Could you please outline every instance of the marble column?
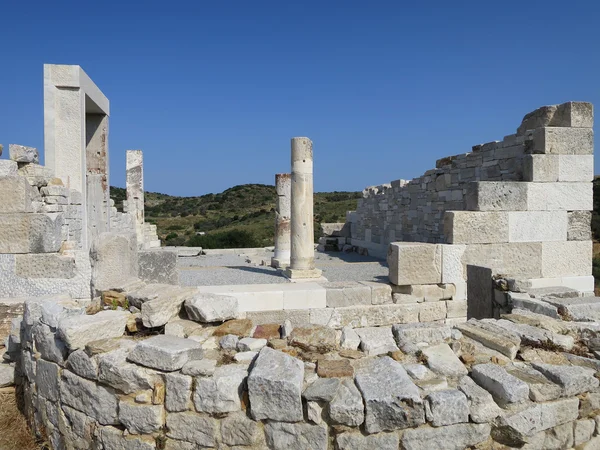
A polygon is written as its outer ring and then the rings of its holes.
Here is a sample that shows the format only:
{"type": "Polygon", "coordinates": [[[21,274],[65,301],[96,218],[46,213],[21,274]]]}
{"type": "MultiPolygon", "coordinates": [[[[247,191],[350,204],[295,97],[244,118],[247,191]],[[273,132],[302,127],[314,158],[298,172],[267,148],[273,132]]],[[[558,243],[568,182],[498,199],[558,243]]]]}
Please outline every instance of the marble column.
{"type": "Polygon", "coordinates": [[[314,257],[313,193],[313,158],[312,141],[305,137],[296,137],[291,140],[291,241],[290,267],[284,272],[286,276],[292,279],[311,278],[321,278],[321,271],[315,268],[314,257]]]}
{"type": "Polygon", "coordinates": [[[290,262],[290,253],[291,241],[290,226],[291,204],[291,174],[287,173],[283,173],[275,175],[275,183],[277,196],[276,205],[275,230],[275,242],[274,255],[271,261],[272,267],[279,268],[285,268],[289,266],[290,262]]]}
{"type": "Polygon", "coordinates": [[[143,154],[141,150],[127,150],[126,155],[126,184],[127,206],[127,212],[133,216],[138,245],[143,245],[144,241],[144,194],[143,171],[143,154]]]}

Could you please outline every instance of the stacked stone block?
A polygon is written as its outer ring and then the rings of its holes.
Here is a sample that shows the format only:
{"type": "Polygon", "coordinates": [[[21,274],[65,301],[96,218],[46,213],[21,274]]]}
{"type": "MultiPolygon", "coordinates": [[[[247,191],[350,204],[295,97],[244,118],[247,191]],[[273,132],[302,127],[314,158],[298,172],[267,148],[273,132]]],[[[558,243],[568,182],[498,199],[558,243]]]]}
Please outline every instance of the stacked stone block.
{"type": "MultiPolygon", "coordinates": [[[[8,358],[18,357],[22,363],[16,379],[22,386],[26,416],[33,430],[53,448],[132,448],[148,450],[163,449],[222,448],[323,450],[362,448],[394,449],[531,448],[596,448],[599,444],[600,402],[596,372],[599,361],[575,344],[590,342],[580,324],[516,312],[500,320],[473,321],[453,327],[441,324],[399,324],[394,326],[345,328],[340,336],[327,327],[272,324],[254,327],[250,320],[234,320],[215,325],[177,319],[160,334],[135,340],[122,335],[132,315],[125,311],[106,310],[91,316],[69,299],[28,299],[23,319],[8,337],[12,351],[8,358]],[[546,352],[535,347],[541,340],[554,342],[561,352],[546,352]],[[526,325],[537,319],[538,326],[526,325]]],[[[198,298],[185,301],[190,310],[207,312],[211,303],[198,298]]]]}
{"type": "MultiPolygon", "coordinates": [[[[502,142],[492,142],[474,147],[472,152],[439,160],[435,169],[412,181],[399,180],[388,185],[367,188],[356,212],[351,218],[352,243],[366,248],[373,254],[382,254],[391,242],[398,241],[429,243],[424,247],[406,247],[403,252],[417,251],[414,257],[425,259],[413,262],[422,269],[438,263],[432,257],[445,243],[458,246],[452,254],[461,253],[462,277],[466,280],[466,264],[490,267],[496,273],[531,280],[541,286],[568,286],[587,292],[593,291],[591,225],[591,211],[593,207],[593,111],[590,103],[570,102],[564,104],[541,108],[525,116],[516,134],[505,137],[502,142]]],[[[415,280],[392,271],[405,269],[390,265],[390,280],[396,284],[419,284],[419,274],[415,280]]]]}
{"type": "Polygon", "coordinates": [[[85,252],[79,250],[82,222],[81,194],[63,186],[62,181],[54,177],[52,171],[40,165],[37,150],[29,147],[10,145],[10,155],[14,160],[2,161],[1,166],[9,169],[0,173],[0,219],[3,231],[0,235],[0,297],[14,297],[66,292],[76,298],[89,297],[90,263],[85,252]]]}
{"type": "Polygon", "coordinates": [[[351,218],[353,243],[368,248],[374,254],[384,255],[388,243],[396,241],[410,241],[436,243],[450,242],[444,229],[445,211],[589,211],[591,207],[591,181],[593,177],[593,111],[590,103],[570,102],[561,105],[541,108],[526,116],[517,133],[506,137],[501,141],[475,146],[472,152],[438,160],[435,168],[412,180],[398,180],[389,184],[366,188],[355,215],[351,218]],[[494,208],[487,193],[495,193],[511,203],[494,208]],[[545,120],[539,119],[540,110],[556,112],[547,114],[545,120]]]}

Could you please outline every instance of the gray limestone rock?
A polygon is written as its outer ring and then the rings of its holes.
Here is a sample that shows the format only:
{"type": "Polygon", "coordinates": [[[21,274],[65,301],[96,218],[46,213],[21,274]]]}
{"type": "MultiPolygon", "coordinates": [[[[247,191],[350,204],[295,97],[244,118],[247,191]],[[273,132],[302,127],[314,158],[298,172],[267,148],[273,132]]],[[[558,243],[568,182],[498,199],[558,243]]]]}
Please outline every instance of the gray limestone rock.
{"type": "Polygon", "coordinates": [[[511,375],[502,367],[492,364],[479,364],[473,367],[471,375],[474,381],[493,395],[496,400],[502,403],[514,403],[526,400],[529,396],[529,388],[527,384],[521,380],[511,375]]]}
{"type": "Polygon", "coordinates": [[[269,448],[278,449],[301,450],[327,450],[328,434],[326,426],[314,425],[303,423],[295,423],[273,422],[269,421],[265,426],[266,441],[269,448]]]}
{"type": "Polygon", "coordinates": [[[301,361],[286,354],[265,346],[260,352],[248,377],[248,387],[252,418],[256,420],[269,419],[274,420],[295,422],[303,419],[302,402],[301,397],[304,374],[304,366],[301,361]]]}
{"type": "Polygon", "coordinates": [[[324,423],[323,416],[323,409],[318,402],[314,401],[307,401],[306,403],[307,417],[309,421],[315,424],[319,425],[324,423]]]}
{"type": "Polygon", "coordinates": [[[359,427],[364,421],[364,407],[361,395],[354,383],[351,379],[344,379],[335,396],[329,404],[329,417],[336,423],[352,427],[359,427]]]}
{"type": "Polygon", "coordinates": [[[164,287],[156,298],[152,299],[141,304],[141,308],[142,320],[145,327],[152,328],[164,325],[173,319],[179,316],[182,306],[186,300],[193,297],[198,291],[194,288],[166,285],[157,285],[149,286],[162,286],[164,287]]]}
{"type": "Polygon", "coordinates": [[[230,446],[251,446],[257,443],[260,438],[260,429],[258,423],[247,417],[244,412],[230,414],[221,421],[221,432],[223,443],[230,446]]]}
{"type": "Polygon", "coordinates": [[[200,322],[208,322],[223,321],[236,318],[238,314],[238,301],[236,297],[226,295],[197,292],[193,297],[185,300],[185,308],[189,318],[192,320],[200,322]]]}
{"type": "Polygon", "coordinates": [[[469,406],[469,411],[470,419],[476,423],[485,423],[490,422],[497,417],[502,414],[502,410],[495,402],[491,394],[476,384],[472,379],[465,375],[459,382],[458,389],[464,393],[467,398],[469,406]]]}
{"type": "Polygon", "coordinates": [[[369,434],[387,430],[392,430],[416,426],[425,422],[425,417],[423,403],[417,387],[412,381],[401,364],[388,357],[382,357],[370,361],[361,368],[356,375],[356,384],[363,396],[366,407],[365,429],[369,434]]]}
{"type": "Polygon", "coordinates": [[[457,325],[457,328],[466,336],[479,342],[485,346],[501,353],[511,359],[514,359],[520,346],[521,341],[518,335],[492,323],[488,323],[475,319],[471,319],[466,323],[457,325]]]}
{"type": "Polygon", "coordinates": [[[210,376],[214,373],[216,366],[216,360],[210,359],[204,359],[200,360],[195,360],[187,362],[182,368],[181,371],[182,374],[192,376],[210,376]]]}
{"type": "Polygon", "coordinates": [[[203,354],[202,346],[193,340],[163,335],[158,335],[142,341],[137,344],[128,356],[129,361],[152,368],[165,371],[173,371],[181,369],[185,363],[191,360],[202,358],[203,354]]]}
{"type": "Polygon", "coordinates": [[[13,144],[9,144],[9,152],[10,160],[14,161],[18,163],[30,163],[39,164],[39,154],[36,148],[13,144]]]}
{"type": "Polygon", "coordinates": [[[330,402],[335,396],[339,388],[341,383],[338,378],[319,378],[308,386],[303,393],[303,397],[308,401],[321,401],[330,402]]]}
{"type": "Polygon", "coordinates": [[[18,172],[18,166],[16,162],[15,161],[7,160],[0,160],[0,177],[3,177],[16,176],[18,172]]]}
{"type": "Polygon", "coordinates": [[[410,323],[406,324],[399,324],[393,325],[392,329],[395,337],[399,341],[414,343],[415,344],[425,342],[431,345],[445,342],[445,340],[451,338],[451,328],[447,325],[435,323],[410,323]]]}
{"type": "Polygon", "coordinates": [[[336,436],[336,443],[338,450],[397,450],[399,447],[399,436],[395,433],[381,433],[373,435],[369,435],[365,436],[360,433],[346,432],[336,436]]]}
{"type": "Polygon", "coordinates": [[[237,350],[241,352],[247,352],[254,351],[258,352],[261,349],[267,345],[267,339],[246,337],[241,339],[240,339],[237,345],[237,350]]]}
{"type": "Polygon", "coordinates": [[[356,332],[352,327],[347,326],[342,329],[340,345],[342,349],[357,350],[361,342],[360,338],[356,332]]]}
{"type": "Polygon", "coordinates": [[[128,430],[131,434],[148,434],[157,431],[163,426],[165,418],[165,413],[163,405],[155,405],[137,404],[131,401],[121,400],[119,403],[119,420],[128,430]]]}
{"type": "Polygon", "coordinates": [[[60,384],[60,396],[62,403],[72,407],[88,415],[103,425],[107,425],[118,424],[118,400],[113,391],[92,381],[82,378],[64,369],[60,384]]]}
{"type": "Polygon", "coordinates": [[[431,427],[427,426],[406,430],[402,436],[401,442],[404,450],[428,450],[432,449],[441,450],[463,450],[484,441],[490,437],[491,427],[489,424],[456,424],[442,427],[431,427]]]}
{"type": "Polygon", "coordinates": [[[497,428],[495,431],[494,439],[507,445],[516,446],[520,446],[525,443],[530,442],[535,435],[540,432],[577,419],[579,402],[579,398],[570,398],[554,401],[535,404],[528,408],[511,415],[501,416],[498,421],[497,428]]]}
{"type": "Polygon", "coordinates": [[[126,361],[131,348],[136,344],[132,341],[126,341],[121,348],[97,355],[95,358],[98,364],[98,381],[103,383],[127,394],[140,390],[152,389],[157,379],[157,374],[151,370],[126,361]]]}
{"type": "Polygon", "coordinates": [[[166,423],[168,429],[167,436],[178,440],[191,442],[203,447],[215,447],[216,442],[217,422],[215,419],[200,415],[194,412],[183,412],[181,413],[175,413],[167,414],[166,423]]]}
{"type": "Polygon", "coordinates": [[[181,412],[189,409],[193,381],[192,377],[176,373],[168,373],[164,375],[166,388],[165,407],[169,412],[181,412]]]}
{"type": "Polygon", "coordinates": [[[540,402],[558,399],[562,394],[562,388],[558,385],[551,382],[538,371],[524,364],[514,368],[507,368],[507,372],[525,382],[529,387],[529,396],[532,401],[540,402]]]}
{"type": "Polygon", "coordinates": [[[59,390],[60,368],[57,364],[40,359],[37,363],[36,372],[36,383],[38,394],[51,401],[56,402],[59,398],[59,390]]]}
{"type": "Polygon", "coordinates": [[[64,341],[69,349],[73,350],[77,349],[84,348],[87,343],[97,340],[123,336],[130,313],[126,311],[120,311],[106,310],[93,315],[84,315],[70,316],[61,320],[58,327],[58,334],[64,341]]]}
{"type": "Polygon", "coordinates": [[[60,365],[63,365],[68,351],[62,340],[57,337],[56,333],[52,332],[49,326],[37,322],[32,328],[32,332],[35,348],[41,355],[43,359],[54,362],[60,365]]]}
{"type": "Polygon", "coordinates": [[[14,367],[8,364],[0,363],[0,387],[5,387],[14,385],[14,374],[15,370],[14,367]]]}
{"type": "Polygon", "coordinates": [[[565,366],[537,363],[531,365],[549,379],[563,388],[565,396],[574,396],[594,389],[598,387],[600,382],[594,375],[596,371],[590,368],[575,366],[565,366]]]}
{"type": "Polygon", "coordinates": [[[211,414],[231,412],[237,411],[241,409],[241,402],[240,398],[242,393],[244,382],[247,376],[247,370],[246,366],[232,365],[217,367],[212,377],[200,377],[196,379],[196,384],[194,396],[194,404],[197,410],[211,414]]]}
{"type": "Polygon", "coordinates": [[[403,366],[407,372],[413,379],[420,380],[425,380],[430,379],[435,377],[435,374],[432,372],[425,366],[421,364],[403,364],[403,366]]]}
{"type": "Polygon", "coordinates": [[[236,350],[237,348],[238,343],[239,339],[237,335],[229,334],[224,336],[219,340],[219,344],[222,349],[227,350],[236,350]]]}
{"type": "Polygon", "coordinates": [[[68,358],[66,364],[66,368],[80,376],[92,380],[98,379],[98,366],[96,361],[88,356],[84,350],[80,349],[71,353],[68,358]]]}
{"type": "Polygon", "coordinates": [[[390,327],[368,327],[366,328],[360,328],[355,330],[359,337],[361,342],[360,345],[361,350],[368,355],[373,356],[384,354],[398,350],[392,331],[390,327]]]}
{"type": "Polygon", "coordinates": [[[466,368],[449,346],[448,344],[443,343],[428,347],[427,347],[422,350],[423,355],[427,358],[427,366],[433,371],[439,374],[450,377],[460,377],[466,375],[468,372],[466,368]]]}
{"type": "Polygon", "coordinates": [[[493,322],[497,325],[513,332],[519,336],[523,344],[534,345],[538,346],[550,342],[568,351],[574,346],[574,337],[567,335],[559,334],[526,324],[516,323],[507,320],[501,319],[493,322]]]}
{"type": "Polygon", "coordinates": [[[434,427],[450,425],[467,422],[469,421],[469,409],[467,399],[464,393],[458,390],[452,389],[447,390],[443,390],[430,393],[426,398],[425,407],[427,419],[434,427]]]}
{"type": "Polygon", "coordinates": [[[123,431],[113,427],[107,426],[105,427],[100,427],[98,433],[100,441],[103,445],[104,450],[155,450],[156,446],[154,438],[147,436],[125,436],[123,431]]]}

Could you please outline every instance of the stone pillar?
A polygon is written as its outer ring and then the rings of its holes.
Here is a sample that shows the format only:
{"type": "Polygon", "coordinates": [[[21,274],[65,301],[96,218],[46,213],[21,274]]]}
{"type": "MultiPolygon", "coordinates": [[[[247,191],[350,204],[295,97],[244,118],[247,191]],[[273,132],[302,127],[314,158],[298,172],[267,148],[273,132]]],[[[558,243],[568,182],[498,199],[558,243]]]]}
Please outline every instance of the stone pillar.
{"type": "Polygon", "coordinates": [[[289,266],[290,262],[290,251],[291,241],[290,226],[291,204],[291,174],[285,173],[275,175],[275,181],[277,197],[276,206],[275,229],[275,242],[274,255],[271,261],[272,267],[279,268],[284,268],[289,266]]]}
{"type": "Polygon", "coordinates": [[[317,278],[321,277],[321,270],[315,269],[314,260],[314,236],[313,213],[313,158],[312,141],[305,137],[297,137],[291,139],[291,164],[292,168],[291,179],[291,244],[290,267],[285,271],[285,275],[292,279],[307,278],[317,278]]]}
{"type": "Polygon", "coordinates": [[[83,220],[81,238],[82,247],[88,250],[95,236],[110,229],[108,134],[109,110],[109,100],[78,65],[44,65],[44,145],[46,167],[52,170],[56,177],[60,178],[65,186],[81,194],[82,198],[83,220]]]}
{"type": "Polygon", "coordinates": [[[143,245],[144,241],[144,194],[143,171],[143,154],[141,150],[128,150],[126,153],[126,188],[128,212],[133,216],[138,245],[143,245]]]}

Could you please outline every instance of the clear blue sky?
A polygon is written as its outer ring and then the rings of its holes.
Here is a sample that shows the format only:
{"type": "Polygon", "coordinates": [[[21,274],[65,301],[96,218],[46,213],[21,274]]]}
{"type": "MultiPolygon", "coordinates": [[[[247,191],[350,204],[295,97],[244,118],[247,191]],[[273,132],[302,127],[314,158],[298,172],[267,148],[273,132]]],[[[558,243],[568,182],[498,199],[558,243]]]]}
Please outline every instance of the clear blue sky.
{"type": "Polygon", "coordinates": [[[439,1],[417,2],[391,1],[201,1],[105,0],[101,2],[34,1],[2,2],[0,93],[0,144],[17,143],[43,148],[42,63],[80,64],[111,101],[110,137],[111,185],[124,186],[125,149],[144,150],[146,190],[182,195],[198,195],[245,183],[273,183],[275,172],[289,172],[289,139],[294,136],[309,136],[314,142],[316,191],[355,190],[401,178],[412,178],[435,166],[437,158],[469,151],[473,144],[496,140],[515,131],[523,115],[541,105],[581,99],[600,105],[600,3],[596,1],[439,1]]]}

